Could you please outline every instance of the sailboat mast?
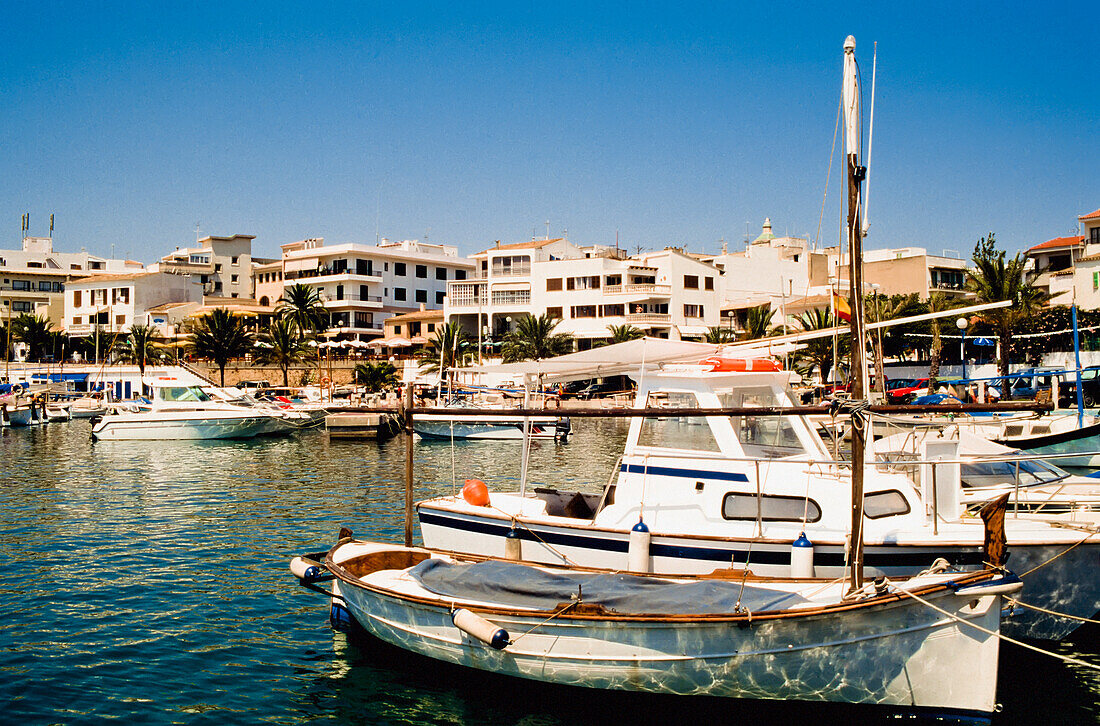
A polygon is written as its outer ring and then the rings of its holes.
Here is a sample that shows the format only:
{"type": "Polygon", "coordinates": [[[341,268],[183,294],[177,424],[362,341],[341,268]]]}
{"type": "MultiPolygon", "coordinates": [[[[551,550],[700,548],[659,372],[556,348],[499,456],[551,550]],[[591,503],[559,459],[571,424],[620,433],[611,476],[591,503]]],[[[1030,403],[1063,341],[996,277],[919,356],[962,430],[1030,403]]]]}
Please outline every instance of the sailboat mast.
{"type": "MultiPolygon", "coordinates": [[[[861,117],[859,76],[854,54],[855,38],[849,35],[844,44],[843,107],[844,112],[848,187],[848,209],[847,222],[849,250],[851,357],[851,399],[857,402],[865,400],[864,321],[862,258],[862,234],[860,218],[861,186],[867,170],[861,165],[861,117]]],[[[863,418],[853,413],[851,430],[852,480],[851,504],[850,589],[855,590],[863,586],[863,484],[866,448],[866,433],[863,418]]]]}

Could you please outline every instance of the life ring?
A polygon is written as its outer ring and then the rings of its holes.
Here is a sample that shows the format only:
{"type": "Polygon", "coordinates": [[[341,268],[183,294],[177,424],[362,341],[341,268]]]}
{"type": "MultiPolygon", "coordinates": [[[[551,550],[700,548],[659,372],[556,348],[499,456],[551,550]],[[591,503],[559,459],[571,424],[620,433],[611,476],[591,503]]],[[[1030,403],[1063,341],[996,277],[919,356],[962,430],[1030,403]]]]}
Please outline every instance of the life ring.
{"type": "Polygon", "coordinates": [[[328,386],[331,382],[330,378],[326,377],[321,378],[321,385],[324,386],[328,386]]]}
{"type": "Polygon", "coordinates": [[[700,361],[701,366],[711,365],[710,372],[775,372],[783,370],[781,364],[777,361],[770,358],[727,358],[716,356],[711,356],[700,361]]]}

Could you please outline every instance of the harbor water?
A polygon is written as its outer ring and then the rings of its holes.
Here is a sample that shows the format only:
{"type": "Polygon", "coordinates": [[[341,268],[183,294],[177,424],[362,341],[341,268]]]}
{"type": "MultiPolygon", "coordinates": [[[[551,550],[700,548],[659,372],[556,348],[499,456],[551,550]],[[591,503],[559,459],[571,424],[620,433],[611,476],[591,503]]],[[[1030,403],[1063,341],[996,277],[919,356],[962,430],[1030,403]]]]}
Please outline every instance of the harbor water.
{"type": "MultiPolygon", "coordinates": [[[[896,722],[878,711],[844,706],[670,698],[583,690],[523,681],[447,666],[328,628],[326,601],[296,585],[286,566],[292,556],[328,548],[343,525],[359,536],[400,542],[403,534],[403,441],[330,441],[319,431],[241,442],[91,442],[87,420],[23,429],[3,429],[0,439],[4,477],[0,497],[0,537],[5,565],[0,575],[0,721],[7,723],[186,723],[521,724],[525,726],[669,722],[685,715],[708,722],[791,723],[793,719],[851,723],[896,722]]],[[[1100,675],[1007,644],[1002,648],[998,724],[1092,724],[1100,720],[1100,675]]],[[[580,419],[571,443],[534,442],[530,467],[530,484],[599,490],[616,464],[625,431],[624,422],[580,419]]],[[[416,498],[448,493],[472,476],[487,481],[491,491],[517,487],[521,446],[516,442],[416,443],[416,498]]],[[[1100,664],[1100,630],[1090,625],[1053,649],[1100,664]]]]}

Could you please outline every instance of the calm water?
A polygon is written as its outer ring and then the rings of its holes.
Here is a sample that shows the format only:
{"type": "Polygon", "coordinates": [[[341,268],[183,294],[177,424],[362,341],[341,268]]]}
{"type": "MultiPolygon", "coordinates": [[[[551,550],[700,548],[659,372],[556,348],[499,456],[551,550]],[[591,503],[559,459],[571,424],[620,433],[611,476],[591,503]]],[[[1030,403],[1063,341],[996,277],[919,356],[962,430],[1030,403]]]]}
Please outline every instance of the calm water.
{"type": "MultiPolygon", "coordinates": [[[[403,530],[403,442],[328,442],[318,431],[253,442],[91,442],[87,421],[3,432],[0,445],[4,475],[0,498],[0,542],[6,563],[0,581],[0,723],[87,723],[113,719],[144,723],[209,723],[520,724],[527,726],[666,722],[686,715],[719,723],[744,721],[787,723],[794,719],[864,723],[873,715],[862,709],[707,700],[695,701],[587,691],[512,680],[438,664],[370,641],[333,632],[327,625],[327,603],[297,586],[286,568],[291,556],[328,547],[343,524],[359,535],[400,541],[403,530]]],[[[1095,723],[1100,717],[1100,677],[1010,646],[1002,650],[1000,699],[1006,707],[996,723],[1095,723]]],[[[581,419],[571,444],[534,443],[530,479],[555,485],[601,487],[617,457],[624,428],[618,423],[581,419]]],[[[514,488],[519,476],[519,445],[507,442],[458,445],[417,444],[417,498],[451,491],[452,481],[477,476],[496,489],[514,488]]],[[[1100,630],[1089,629],[1058,649],[1100,664],[1100,630]]]]}

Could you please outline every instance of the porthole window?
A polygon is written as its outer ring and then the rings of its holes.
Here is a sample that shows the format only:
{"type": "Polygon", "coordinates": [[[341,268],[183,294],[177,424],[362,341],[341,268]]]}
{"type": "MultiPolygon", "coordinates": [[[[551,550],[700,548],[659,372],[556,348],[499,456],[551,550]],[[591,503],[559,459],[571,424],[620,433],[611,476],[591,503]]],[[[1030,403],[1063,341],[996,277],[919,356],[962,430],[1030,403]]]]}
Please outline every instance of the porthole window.
{"type": "Polygon", "coordinates": [[[864,495],[864,515],[870,519],[876,519],[891,516],[906,514],[910,511],[909,504],[900,491],[890,490],[864,495]]]}
{"type": "Polygon", "coordinates": [[[730,492],[726,494],[723,500],[722,514],[725,519],[755,521],[759,515],[763,521],[802,522],[804,516],[807,523],[818,522],[821,517],[820,507],[814,500],[790,496],[764,495],[760,497],[754,494],[730,492]]]}

